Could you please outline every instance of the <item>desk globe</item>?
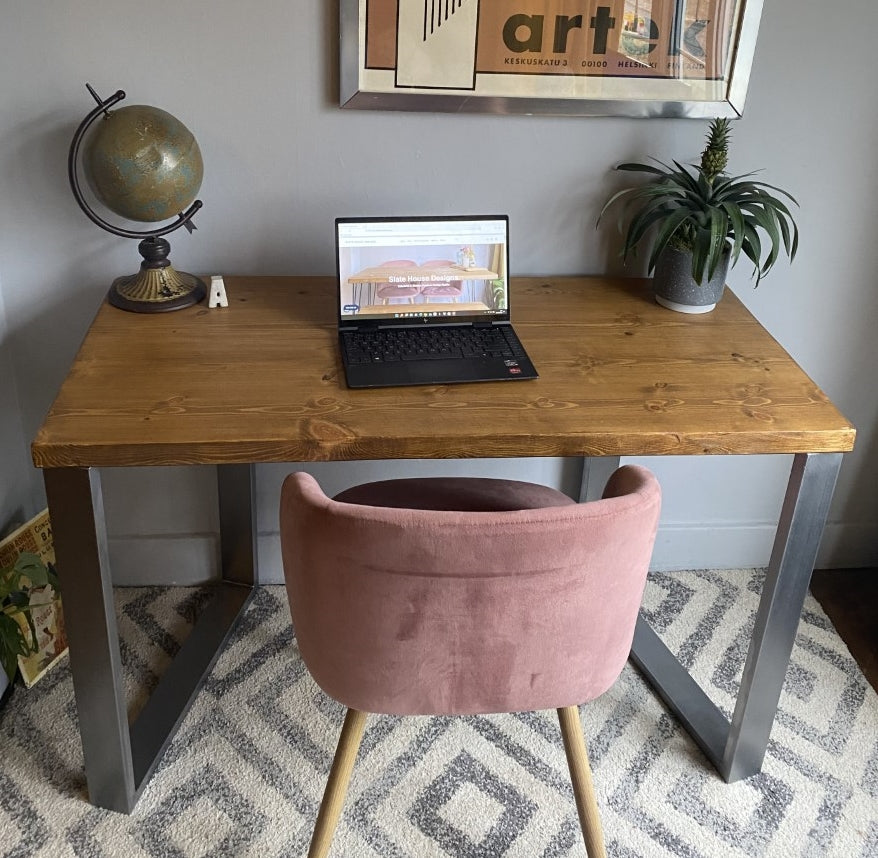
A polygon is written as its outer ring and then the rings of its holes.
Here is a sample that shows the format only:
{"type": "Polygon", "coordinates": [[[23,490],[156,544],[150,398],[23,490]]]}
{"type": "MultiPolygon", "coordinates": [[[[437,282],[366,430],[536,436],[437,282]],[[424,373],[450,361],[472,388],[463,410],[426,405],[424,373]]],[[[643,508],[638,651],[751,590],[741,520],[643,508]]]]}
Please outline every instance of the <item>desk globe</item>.
{"type": "Polygon", "coordinates": [[[164,236],[184,225],[191,232],[195,227],[191,220],[203,203],[196,199],[203,177],[203,163],[199,147],[192,133],[175,117],[159,108],[143,105],[133,105],[114,110],[108,109],[126,97],[122,90],[102,101],[91,86],[86,84],[97,104],[80,125],[71,143],[68,162],[70,184],[78,204],[94,223],[115,235],[142,239],[137,247],[143,259],[138,274],[116,278],[108,294],[108,302],[122,309],[138,312],[157,312],[178,309],[197,303],[206,296],[206,286],[198,277],[174,269],[169,260],[170,246],[164,236]],[[138,231],[113,225],[98,215],[84,197],[79,179],[80,159],[87,183],[96,198],[113,213],[127,220],[155,223],[174,218],[173,222],[157,228],[138,231]]]}

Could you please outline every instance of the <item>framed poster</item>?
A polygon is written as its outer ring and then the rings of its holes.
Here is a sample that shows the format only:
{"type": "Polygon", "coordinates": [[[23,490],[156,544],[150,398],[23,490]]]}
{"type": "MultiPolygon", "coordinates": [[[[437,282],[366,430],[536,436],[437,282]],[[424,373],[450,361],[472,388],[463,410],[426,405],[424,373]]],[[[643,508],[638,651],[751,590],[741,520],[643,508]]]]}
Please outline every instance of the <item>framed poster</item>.
{"type": "Polygon", "coordinates": [[[340,103],[343,108],[654,117],[738,117],[743,110],[763,0],[340,0],[340,103]]]}

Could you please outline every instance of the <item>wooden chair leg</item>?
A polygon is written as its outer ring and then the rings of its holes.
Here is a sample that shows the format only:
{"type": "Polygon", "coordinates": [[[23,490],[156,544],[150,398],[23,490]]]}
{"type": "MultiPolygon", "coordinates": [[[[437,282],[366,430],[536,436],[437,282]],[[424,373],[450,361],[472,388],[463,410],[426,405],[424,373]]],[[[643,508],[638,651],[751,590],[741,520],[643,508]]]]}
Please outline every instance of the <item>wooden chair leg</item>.
{"type": "Polygon", "coordinates": [[[598,808],[593,786],[592,776],[581,726],[578,707],[573,706],[557,709],[569,769],[588,858],[606,858],[606,852],[598,808]]]}
{"type": "Polygon", "coordinates": [[[344,802],[356,758],[362,738],[368,714],[348,708],[318,815],[307,858],[324,858],[328,854],[344,802]]]}

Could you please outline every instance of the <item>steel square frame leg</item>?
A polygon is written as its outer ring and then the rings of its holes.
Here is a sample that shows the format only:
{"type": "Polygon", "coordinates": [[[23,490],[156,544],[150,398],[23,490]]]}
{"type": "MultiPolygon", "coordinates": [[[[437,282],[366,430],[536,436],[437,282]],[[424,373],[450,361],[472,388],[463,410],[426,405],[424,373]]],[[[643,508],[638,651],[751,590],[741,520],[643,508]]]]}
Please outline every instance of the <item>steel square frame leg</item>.
{"type": "Polygon", "coordinates": [[[639,618],[630,657],[728,783],[759,773],[762,765],[816,557],[842,459],[842,453],[795,454],[741,683],[731,724],[643,619],[639,618]]]}
{"type": "Polygon", "coordinates": [[[607,456],[605,457],[584,457],[582,463],[581,486],[578,501],[582,503],[600,499],[608,479],[619,466],[621,457],[615,456],[607,456]]]}
{"type": "Polygon", "coordinates": [[[113,596],[100,474],[95,468],[53,468],[44,472],[57,564],[61,580],[70,658],[90,802],[105,809],[130,813],[251,597],[256,578],[256,549],[254,465],[223,465],[217,467],[221,538],[222,580],[180,650],[136,720],[129,725],[113,596]]]}

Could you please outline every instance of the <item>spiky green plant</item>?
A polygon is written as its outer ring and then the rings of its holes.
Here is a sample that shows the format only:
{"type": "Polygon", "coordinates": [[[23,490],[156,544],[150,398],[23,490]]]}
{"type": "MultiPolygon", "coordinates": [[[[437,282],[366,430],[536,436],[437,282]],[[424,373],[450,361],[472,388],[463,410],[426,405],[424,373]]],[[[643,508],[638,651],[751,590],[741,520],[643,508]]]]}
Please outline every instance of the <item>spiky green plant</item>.
{"type": "Polygon", "coordinates": [[[506,309],[506,288],[505,281],[501,279],[491,280],[491,291],[493,304],[494,308],[499,310],[506,309]]]}
{"type": "Polygon", "coordinates": [[[607,211],[621,203],[618,225],[625,238],[621,253],[624,261],[635,255],[639,244],[654,234],[647,272],[652,275],[659,256],[667,246],[692,254],[692,277],[698,284],[712,279],[725,253],[730,253],[730,266],[734,265],[742,252],[753,263],[756,286],[774,265],[783,249],[792,262],[798,249],[798,228],[788,207],[778,194],[799,205],[792,195],[777,187],[751,179],[753,172],[731,177],[726,174],[730,125],[727,119],[715,119],[711,124],[700,165],[685,165],[673,160],[673,167],[654,159],[656,164],[624,163],[617,166],[616,170],[645,173],[654,177],[650,183],[616,192],[605,204],[598,219],[598,226],[607,211]]]}

